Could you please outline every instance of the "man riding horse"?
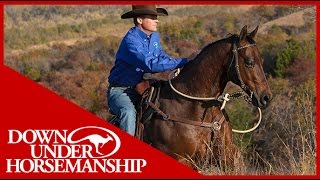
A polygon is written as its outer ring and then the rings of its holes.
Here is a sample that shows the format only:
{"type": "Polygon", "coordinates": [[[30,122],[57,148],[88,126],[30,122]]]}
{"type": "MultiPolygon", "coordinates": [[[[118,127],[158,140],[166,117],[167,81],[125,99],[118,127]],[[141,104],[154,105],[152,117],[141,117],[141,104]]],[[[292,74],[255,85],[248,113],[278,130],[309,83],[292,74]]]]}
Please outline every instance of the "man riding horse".
{"type": "Polygon", "coordinates": [[[121,17],[122,19],[133,18],[134,24],[135,26],[130,29],[124,37],[116,54],[116,58],[115,63],[110,72],[109,78],[109,86],[107,92],[108,107],[117,117],[120,128],[131,135],[135,135],[136,123],[136,109],[141,99],[141,93],[144,91],[139,89],[139,87],[146,83],[143,79],[143,75],[146,73],[154,73],[167,71],[182,67],[193,58],[173,58],[164,51],[160,42],[159,34],[157,31],[157,26],[159,22],[158,16],[167,16],[168,12],[163,8],[157,8],[153,5],[133,5],[131,11],[124,13],[121,17]]]}

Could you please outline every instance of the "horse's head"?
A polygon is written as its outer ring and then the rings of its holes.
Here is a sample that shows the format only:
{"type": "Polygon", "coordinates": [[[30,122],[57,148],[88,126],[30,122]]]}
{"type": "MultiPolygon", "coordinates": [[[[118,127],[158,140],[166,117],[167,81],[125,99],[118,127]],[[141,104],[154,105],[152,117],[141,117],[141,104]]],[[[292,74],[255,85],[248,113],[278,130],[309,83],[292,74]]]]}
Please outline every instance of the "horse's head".
{"type": "Polygon", "coordinates": [[[252,101],[253,105],[263,108],[267,107],[272,98],[272,94],[270,88],[266,79],[262,65],[262,59],[259,51],[255,43],[254,38],[258,30],[258,25],[251,33],[247,34],[247,26],[244,26],[241,31],[239,36],[236,41],[233,45],[233,60],[231,64],[234,68],[234,71],[230,72],[232,76],[231,80],[238,85],[250,96],[252,96],[252,101]]]}

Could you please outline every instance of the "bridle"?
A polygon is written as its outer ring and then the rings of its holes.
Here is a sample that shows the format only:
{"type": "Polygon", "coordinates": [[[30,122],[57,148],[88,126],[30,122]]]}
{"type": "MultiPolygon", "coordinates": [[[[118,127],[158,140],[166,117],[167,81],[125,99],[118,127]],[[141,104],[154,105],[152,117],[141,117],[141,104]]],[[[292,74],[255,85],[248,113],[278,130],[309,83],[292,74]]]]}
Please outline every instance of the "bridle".
{"type": "Polygon", "coordinates": [[[238,78],[240,82],[240,87],[245,91],[249,91],[250,93],[250,97],[252,100],[253,91],[244,83],[240,74],[239,65],[239,57],[238,52],[239,50],[247,48],[252,46],[256,46],[256,44],[248,44],[243,46],[237,47],[235,43],[233,43],[233,48],[232,53],[233,51],[233,56],[227,72],[227,76],[229,77],[229,75],[230,69],[232,65],[234,60],[235,60],[235,68],[237,75],[238,78]]]}

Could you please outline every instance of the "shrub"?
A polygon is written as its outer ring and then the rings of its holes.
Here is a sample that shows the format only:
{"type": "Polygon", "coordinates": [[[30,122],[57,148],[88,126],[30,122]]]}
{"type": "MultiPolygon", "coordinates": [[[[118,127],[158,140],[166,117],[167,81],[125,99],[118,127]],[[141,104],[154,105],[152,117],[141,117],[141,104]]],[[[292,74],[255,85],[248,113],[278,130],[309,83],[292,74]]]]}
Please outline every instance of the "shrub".
{"type": "Polygon", "coordinates": [[[82,70],[86,70],[88,66],[89,66],[91,62],[91,58],[89,53],[85,51],[81,50],[76,50],[73,52],[68,56],[67,55],[66,63],[64,68],[67,68],[77,70],[77,71],[82,70]]]}
{"type": "MultiPolygon", "coordinates": [[[[311,60],[315,59],[315,44],[314,40],[305,41],[298,41],[294,39],[289,39],[287,42],[286,47],[283,48],[277,55],[275,59],[275,61],[274,74],[279,77],[284,77],[286,72],[286,70],[295,60],[299,58],[300,59],[308,58],[311,60]]],[[[301,64],[301,67],[302,66],[306,65],[309,69],[310,68],[314,65],[311,64],[301,64]]]]}
{"type": "Polygon", "coordinates": [[[185,40],[182,40],[174,42],[171,46],[175,48],[176,49],[176,53],[177,53],[179,57],[186,57],[190,55],[194,52],[195,52],[199,49],[197,44],[192,41],[185,40]]]}
{"type": "Polygon", "coordinates": [[[311,61],[310,59],[302,58],[298,58],[293,61],[293,62],[286,70],[284,75],[285,75],[286,78],[288,78],[292,86],[296,86],[302,84],[311,78],[314,78],[315,76],[315,66],[316,68],[315,62],[311,61]]]}
{"type": "Polygon", "coordinates": [[[29,78],[35,81],[39,81],[41,77],[41,75],[40,70],[30,66],[26,65],[26,66],[23,71],[23,75],[24,74],[29,78]]]}
{"type": "Polygon", "coordinates": [[[297,41],[293,39],[289,39],[287,42],[287,46],[277,55],[275,63],[275,67],[274,72],[276,76],[280,77],[284,77],[285,70],[293,61],[298,56],[302,49],[301,46],[301,44],[297,41]]]}

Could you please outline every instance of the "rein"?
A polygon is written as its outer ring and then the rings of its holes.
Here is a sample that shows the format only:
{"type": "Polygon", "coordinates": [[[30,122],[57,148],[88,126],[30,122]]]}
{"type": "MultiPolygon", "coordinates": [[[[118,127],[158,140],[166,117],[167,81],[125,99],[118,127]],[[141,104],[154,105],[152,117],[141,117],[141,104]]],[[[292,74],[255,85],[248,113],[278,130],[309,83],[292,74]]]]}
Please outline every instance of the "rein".
{"type": "Polygon", "coordinates": [[[166,121],[170,120],[186,124],[188,124],[203,127],[211,128],[214,130],[220,130],[221,128],[221,126],[224,120],[224,117],[222,113],[219,118],[215,118],[213,123],[211,123],[200,121],[195,121],[189,120],[182,118],[171,116],[167,114],[166,114],[157,107],[154,103],[150,102],[148,104],[159,114],[164,118],[162,119],[166,121]],[[215,121],[216,120],[218,121],[215,121]]]}

